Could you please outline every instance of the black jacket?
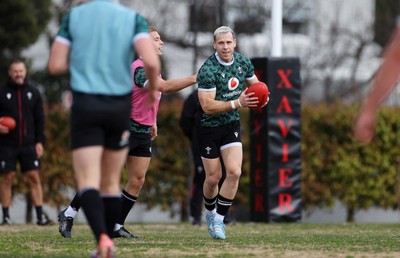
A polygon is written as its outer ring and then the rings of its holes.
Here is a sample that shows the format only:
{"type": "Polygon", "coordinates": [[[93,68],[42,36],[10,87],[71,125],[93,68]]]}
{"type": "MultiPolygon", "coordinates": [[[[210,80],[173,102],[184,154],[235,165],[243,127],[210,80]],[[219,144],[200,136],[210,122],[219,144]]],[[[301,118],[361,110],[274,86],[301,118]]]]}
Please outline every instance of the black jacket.
{"type": "Polygon", "coordinates": [[[185,136],[187,136],[191,143],[191,148],[193,156],[196,166],[198,164],[202,164],[199,151],[199,141],[196,128],[200,125],[200,120],[201,106],[198,97],[198,90],[196,89],[188,96],[184,103],[180,119],[179,124],[182,129],[185,136]]]}
{"type": "Polygon", "coordinates": [[[0,87],[0,117],[5,116],[10,116],[14,118],[16,122],[16,128],[8,134],[0,134],[0,146],[16,146],[14,147],[34,145],[39,142],[43,144],[45,139],[44,134],[44,115],[42,98],[37,88],[27,82],[22,85],[15,84],[10,81],[0,87]]]}

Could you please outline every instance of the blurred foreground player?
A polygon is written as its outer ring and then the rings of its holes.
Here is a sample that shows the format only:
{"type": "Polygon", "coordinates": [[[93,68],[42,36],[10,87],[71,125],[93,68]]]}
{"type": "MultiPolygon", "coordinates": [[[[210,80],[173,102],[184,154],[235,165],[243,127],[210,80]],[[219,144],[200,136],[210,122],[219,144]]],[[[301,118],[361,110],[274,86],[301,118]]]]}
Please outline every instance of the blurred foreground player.
{"type": "Polygon", "coordinates": [[[120,180],[121,176],[121,171],[126,159],[129,143],[129,120],[131,101],[130,65],[135,55],[135,51],[144,60],[146,74],[149,81],[147,105],[151,105],[156,101],[158,88],[157,77],[160,72],[160,62],[149,34],[147,21],[134,10],[125,7],[112,0],[93,0],[75,7],[63,17],[58,34],[52,46],[49,60],[48,69],[51,74],[71,73],[71,87],[73,95],[73,101],[71,112],[72,161],[79,192],[79,199],[90,227],[95,237],[98,247],[92,257],[114,257],[114,244],[111,239],[114,226],[121,210],[120,180]]]}
{"type": "Polygon", "coordinates": [[[375,133],[376,121],[376,114],[379,107],[388,96],[399,81],[400,69],[400,24],[397,24],[391,42],[386,46],[383,58],[384,60],[378,71],[372,88],[364,101],[363,105],[354,125],[354,133],[356,138],[367,143],[371,141],[375,133]]]}

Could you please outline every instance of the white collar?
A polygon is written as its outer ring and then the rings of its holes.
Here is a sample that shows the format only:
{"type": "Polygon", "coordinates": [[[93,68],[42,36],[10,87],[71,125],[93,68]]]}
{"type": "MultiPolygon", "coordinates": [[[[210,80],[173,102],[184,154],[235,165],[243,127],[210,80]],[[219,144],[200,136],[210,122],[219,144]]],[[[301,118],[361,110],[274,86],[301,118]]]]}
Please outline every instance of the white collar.
{"type": "Polygon", "coordinates": [[[226,66],[232,65],[234,61],[234,56],[230,62],[225,62],[218,56],[217,52],[215,52],[215,56],[218,62],[223,65],[226,66]]]}

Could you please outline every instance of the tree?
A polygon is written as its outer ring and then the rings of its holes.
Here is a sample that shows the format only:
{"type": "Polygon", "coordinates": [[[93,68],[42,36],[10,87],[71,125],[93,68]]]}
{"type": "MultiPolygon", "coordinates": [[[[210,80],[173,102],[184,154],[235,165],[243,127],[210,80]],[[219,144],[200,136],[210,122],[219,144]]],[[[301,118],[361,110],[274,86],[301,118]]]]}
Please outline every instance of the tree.
{"type": "MultiPolygon", "coordinates": [[[[309,88],[312,92],[317,88],[323,89],[321,98],[310,99],[304,98],[305,102],[309,99],[309,102],[322,101],[328,103],[332,103],[336,100],[351,102],[361,100],[367,87],[373,79],[380,62],[379,57],[383,47],[388,41],[395,25],[396,17],[400,10],[400,2],[396,0],[381,1],[376,0],[372,3],[360,1],[314,1],[320,5],[315,8],[315,13],[322,13],[330,4],[329,13],[323,15],[323,22],[310,17],[309,23],[313,32],[310,39],[311,43],[301,55],[303,71],[303,89],[305,93],[309,88]],[[374,17],[368,12],[361,12],[362,7],[366,4],[371,5],[375,4],[374,17]],[[342,14],[347,12],[351,14],[347,20],[342,14]]],[[[304,95],[309,96],[306,92],[304,95]]]]}
{"type": "MultiPolygon", "coordinates": [[[[9,61],[15,58],[21,58],[21,51],[34,43],[45,29],[51,16],[50,7],[51,9],[51,0],[37,0],[33,1],[17,0],[2,0],[0,3],[0,40],[1,44],[0,53],[0,71],[7,71],[9,61]]],[[[0,81],[5,81],[7,77],[5,72],[0,73],[0,81]]]]}

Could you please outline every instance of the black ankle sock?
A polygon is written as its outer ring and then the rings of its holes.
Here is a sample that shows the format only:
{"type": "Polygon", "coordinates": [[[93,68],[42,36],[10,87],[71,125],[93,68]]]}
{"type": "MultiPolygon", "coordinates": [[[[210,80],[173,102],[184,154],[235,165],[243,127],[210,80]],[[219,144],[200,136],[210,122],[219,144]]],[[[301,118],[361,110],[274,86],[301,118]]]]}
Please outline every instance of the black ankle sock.
{"type": "Polygon", "coordinates": [[[214,208],[215,210],[216,204],[217,196],[213,197],[215,198],[209,199],[204,196],[203,195],[204,200],[204,204],[206,209],[212,211],[214,208]]]}
{"type": "Polygon", "coordinates": [[[78,211],[79,210],[81,206],[79,198],[79,194],[77,193],[76,193],[73,199],[70,204],[71,207],[76,211],[78,211]]]}
{"type": "Polygon", "coordinates": [[[134,196],[129,194],[128,192],[123,189],[121,194],[122,198],[122,203],[121,212],[119,216],[118,217],[117,223],[121,225],[124,225],[126,219],[129,213],[133,207],[137,200],[137,197],[134,196]]]}
{"type": "Polygon", "coordinates": [[[9,211],[9,207],[2,207],[3,218],[3,222],[6,218],[10,219],[9,211]]]}
{"type": "Polygon", "coordinates": [[[120,216],[121,208],[121,197],[122,196],[118,195],[116,196],[112,196],[102,197],[102,199],[104,206],[105,216],[108,235],[112,237],[113,230],[118,217],[120,216]]]}
{"type": "Polygon", "coordinates": [[[218,193],[217,202],[217,213],[223,216],[225,216],[227,213],[232,204],[233,200],[229,199],[228,199],[224,197],[219,194],[218,193]]]}
{"type": "Polygon", "coordinates": [[[96,189],[91,188],[89,189],[84,189],[79,192],[79,197],[82,208],[84,212],[89,225],[90,226],[95,237],[97,242],[98,242],[101,234],[107,232],[107,230],[104,213],[104,206],[99,193],[96,189]]]}
{"type": "Polygon", "coordinates": [[[37,221],[40,222],[42,221],[43,217],[43,215],[42,206],[35,206],[36,213],[37,217],[37,221]]]}

